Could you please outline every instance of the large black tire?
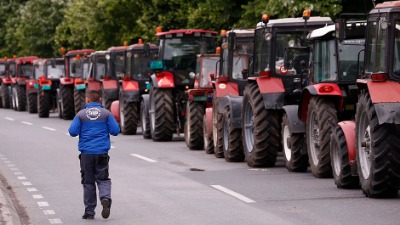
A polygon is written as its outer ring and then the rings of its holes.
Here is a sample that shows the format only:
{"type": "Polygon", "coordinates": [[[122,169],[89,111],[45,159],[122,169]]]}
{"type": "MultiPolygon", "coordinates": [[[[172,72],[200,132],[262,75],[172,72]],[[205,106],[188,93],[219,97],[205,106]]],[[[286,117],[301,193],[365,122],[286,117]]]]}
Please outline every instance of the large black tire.
{"type": "Polygon", "coordinates": [[[1,92],[0,94],[0,108],[3,108],[3,104],[1,92]]]}
{"type": "Polygon", "coordinates": [[[47,91],[40,90],[37,97],[37,102],[38,108],[37,106],[38,112],[38,116],[41,118],[47,118],[49,117],[50,105],[50,93],[51,92],[47,91]]]}
{"type": "Polygon", "coordinates": [[[400,154],[399,150],[400,142],[400,126],[393,124],[379,124],[378,118],[374,106],[371,101],[369,93],[365,90],[361,92],[357,105],[356,122],[356,145],[358,170],[361,186],[364,193],[369,197],[397,197],[400,186],[400,154]]]}
{"type": "Polygon", "coordinates": [[[271,167],[275,166],[278,152],[281,150],[281,132],[280,114],[278,110],[268,110],[264,108],[263,98],[256,83],[253,83],[246,86],[244,93],[242,116],[242,131],[244,152],[247,164],[251,167],[265,167],[263,166],[271,167]]]}
{"type": "Polygon", "coordinates": [[[216,99],[213,103],[213,129],[213,137],[214,153],[215,157],[219,158],[223,158],[224,157],[223,144],[223,114],[218,112],[218,102],[216,99]]]}
{"type": "Polygon", "coordinates": [[[28,112],[31,113],[37,113],[37,93],[31,93],[27,95],[27,100],[28,112]]]}
{"type": "Polygon", "coordinates": [[[186,110],[186,121],[184,129],[185,129],[185,140],[187,147],[191,150],[201,150],[204,148],[203,125],[203,118],[205,111],[203,102],[188,101],[187,103],[186,110]]]}
{"type": "Polygon", "coordinates": [[[228,162],[243,162],[243,161],[245,157],[243,152],[242,137],[242,129],[240,128],[233,128],[232,123],[233,125],[231,110],[231,109],[228,104],[224,109],[223,120],[223,147],[225,160],[228,162]]]}
{"type": "Polygon", "coordinates": [[[121,96],[119,101],[120,107],[120,116],[121,132],[125,135],[132,135],[136,134],[137,130],[138,120],[139,120],[138,107],[137,102],[125,102],[125,101],[121,96]]]}
{"type": "Polygon", "coordinates": [[[149,111],[147,110],[146,109],[145,104],[143,99],[141,102],[140,110],[141,116],[142,134],[143,138],[146,139],[151,139],[150,121],[149,115],[149,111]]]}
{"type": "Polygon", "coordinates": [[[73,86],[71,85],[61,85],[60,87],[60,91],[61,97],[60,101],[61,106],[62,114],[63,119],[68,120],[73,119],[74,115],[74,99],[73,86]]]}
{"type": "Polygon", "coordinates": [[[357,176],[353,176],[351,171],[351,167],[349,163],[348,149],[345,137],[343,131],[340,126],[336,126],[333,130],[331,135],[330,150],[331,164],[333,175],[334,181],[338,188],[347,188],[345,189],[354,188],[359,188],[359,179],[357,176]]]}
{"type": "Polygon", "coordinates": [[[74,110],[76,115],[80,110],[82,110],[84,108],[85,104],[85,90],[78,90],[74,89],[74,110]]]}
{"type": "Polygon", "coordinates": [[[1,97],[3,108],[10,108],[10,97],[8,85],[2,84],[1,87],[1,97]]]}
{"type": "Polygon", "coordinates": [[[323,97],[317,96],[318,97],[311,97],[308,107],[307,119],[306,124],[306,135],[307,149],[309,158],[309,162],[312,173],[315,177],[320,178],[325,178],[332,177],[332,172],[330,156],[330,142],[332,129],[336,126],[337,122],[337,112],[335,106],[332,101],[323,97]]]}
{"type": "Polygon", "coordinates": [[[171,141],[173,137],[174,129],[174,104],[173,97],[171,89],[160,89],[152,87],[150,91],[150,122],[151,134],[153,141],[171,141]]]}
{"type": "Polygon", "coordinates": [[[306,148],[305,137],[304,133],[300,134],[291,134],[288,123],[288,119],[285,113],[282,118],[282,144],[285,164],[287,169],[292,172],[303,172],[307,170],[308,164],[308,157],[306,153],[306,148]]]}
{"type": "Polygon", "coordinates": [[[208,135],[206,121],[207,123],[206,116],[205,114],[203,117],[203,133],[204,143],[204,147],[206,154],[214,154],[214,148],[213,139],[212,135],[208,135]]]}
{"type": "Polygon", "coordinates": [[[15,92],[14,93],[15,97],[14,102],[15,100],[15,106],[14,110],[19,111],[25,111],[26,109],[26,103],[27,105],[26,98],[26,91],[25,86],[21,85],[15,85],[14,88],[15,92]]]}
{"type": "Polygon", "coordinates": [[[104,90],[103,87],[101,87],[102,93],[101,97],[102,105],[105,109],[110,110],[112,102],[116,99],[114,99],[108,98],[110,97],[106,95],[104,90]]]}

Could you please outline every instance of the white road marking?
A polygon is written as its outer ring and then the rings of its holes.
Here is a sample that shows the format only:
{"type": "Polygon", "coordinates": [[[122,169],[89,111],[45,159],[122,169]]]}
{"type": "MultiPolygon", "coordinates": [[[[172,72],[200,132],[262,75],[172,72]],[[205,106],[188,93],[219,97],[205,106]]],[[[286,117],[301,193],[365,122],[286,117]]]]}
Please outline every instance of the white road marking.
{"type": "Polygon", "coordinates": [[[19,171],[19,169],[17,168],[10,168],[10,170],[15,171],[19,171]]]}
{"type": "Polygon", "coordinates": [[[14,175],[22,175],[24,173],[20,172],[14,172],[14,175]]]}
{"type": "Polygon", "coordinates": [[[41,207],[48,207],[49,205],[49,203],[47,202],[37,202],[38,206],[41,207]]]}
{"type": "Polygon", "coordinates": [[[3,160],[7,160],[7,158],[3,157],[1,158],[0,159],[3,160]]]}
{"type": "Polygon", "coordinates": [[[31,196],[35,199],[41,199],[45,198],[41,195],[39,194],[37,195],[33,195],[31,196]]]}
{"type": "Polygon", "coordinates": [[[9,164],[13,162],[10,161],[4,161],[4,163],[9,164]]]}
{"type": "Polygon", "coordinates": [[[111,149],[115,149],[116,147],[111,145],[111,149]]]}
{"type": "Polygon", "coordinates": [[[50,224],[62,224],[62,221],[58,218],[54,218],[56,219],[49,219],[50,224]]]}
{"type": "Polygon", "coordinates": [[[152,163],[157,162],[157,161],[143,156],[138,154],[130,154],[133,156],[141,159],[152,163]]]}
{"type": "Polygon", "coordinates": [[[28,122],[24,121],[20,122],[27,125],[33,125],[33,123],[28,122]]]}
{"type": "Polygon", "coordinates": [[[220,185],[210,185],[214,188],[221,191],[234,197],[238,199],[247,203],[254,203],[255,201],[249,198],[245,197],[245,196],[231,190],[220,185]]]}
{"type": "Polygon", "coordinates": [[[24,176],[18,176],[17,178],[20,180],[25,180],[28,179],[24,176]]]}
{"type": "Polygon", "coordinates": [[[50,127],[42,126],[43,129],[46,129],[51,131],[55,131],[56,129],[50,127]]]}
{"type": "Polygon", "coordinates": [[[30,182],[20,182],[25,186],[31,186],[33,184],[30,182]]]}
{"type": "Polygon", "coordinates": [[[14,121],[15,119],[9,117],[5,117],[5,119],[10,121],[14,121]]]}
{"type": "Polygon", "coordinates": [[[12,164],[7,164],[8,167],[14,167],[16,165],[12,164]]]}
{"type": "Polygon", "coordinates": [[[54,215],[55,213],[55,211],[53,210],[43,210],[44,215],[54,215]]]}
{"type": "Polygon", "coordinates": [[[35,188],[27,188],[27,191],[30,192],[34,192],[39,191],[35,188]]]}

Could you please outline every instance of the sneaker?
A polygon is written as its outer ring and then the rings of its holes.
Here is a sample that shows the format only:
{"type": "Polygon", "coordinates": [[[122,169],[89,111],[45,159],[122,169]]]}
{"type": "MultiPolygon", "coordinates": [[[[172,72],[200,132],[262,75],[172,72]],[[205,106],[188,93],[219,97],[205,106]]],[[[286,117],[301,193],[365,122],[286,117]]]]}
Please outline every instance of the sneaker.
{"type": "Polygon", "coordinates": [[[89,214],[85,213],[82,217],[82,219],[94,219],[94,215],[89,214]]]}
{"type": "Polygon", "coordinates": [[[102,215],[103,218],[106,219],[109,217],[110,213],[110,208],[111,204],[109,199],[107,198],[103,198],[101,201],[101,205],[103,206],[102,215]]]}

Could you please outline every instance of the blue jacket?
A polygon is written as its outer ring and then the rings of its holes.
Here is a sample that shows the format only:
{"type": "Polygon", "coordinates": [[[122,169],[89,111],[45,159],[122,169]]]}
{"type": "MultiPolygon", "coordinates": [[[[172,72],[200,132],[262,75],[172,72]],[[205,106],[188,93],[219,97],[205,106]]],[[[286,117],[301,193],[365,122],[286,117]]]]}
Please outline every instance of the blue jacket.
{"type": "Polygon", "coordinates": [[[107,153],[111,146],[109,134],[116,136],[119,134],[120,130],[119,126],[113,115],[107,110],[102,107],[100,103],[91,102],[84,107],[74,118],[69,128],[69,134],[74,137],[79,135],[79,142],[78,147],[82,154],[103,154],[107,153]]]}

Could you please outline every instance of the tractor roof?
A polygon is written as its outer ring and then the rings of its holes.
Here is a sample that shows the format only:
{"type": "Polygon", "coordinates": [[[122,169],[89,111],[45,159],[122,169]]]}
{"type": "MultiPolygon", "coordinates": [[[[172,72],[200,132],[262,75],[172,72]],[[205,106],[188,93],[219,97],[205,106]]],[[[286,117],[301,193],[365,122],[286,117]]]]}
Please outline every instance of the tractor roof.
{"type": "MultiPolygon", "coordinates": [[[[305,21],[302,17],[299,17],[295,18],[291,18],[273,19],[269,20],[268,24],[265,26],[270,27],[298,27],[303,26],[304,28],[305,21]]],[[[310,17],[307,21],[307,26],[318,25],[322,25],[324,24],[329,25],[334,23],[330,17],[325,17],[313,16],[315,17],[310,17]]],[[[257,28],[264,27],[264,25],[261,21],[257,24],[257,28]]]]}
{"type": "Polygon", "coordinates": [[[203,34],[204,36],[215,37],[218,33],[214,31],[197,29],[181,29],[179,30],[172,30],[164,32],[156,33],[156,36],[160,38],[164,38],[170,36],[179,34],[186,35],[190,35],[203,34]]]}
{"type": "Polygon", "coordinates": [[[67,52],[66,55],[67,56],[74,56],[82,54],[86,54],[85,53],[89,55],[91,53],[95,51],[96,50],[90,49],[83,49],[79,50],[72,50],[67,52]]]}
{"type": "Polygon", "coordinates": [[[370,13],[373,14],[378,13],[395,12],[400,12],[400,1],[390,1],[388,2],[384,2],[376,5],[374,9],[372,9],[370,13]]]}
{"type": "Polygon", "coordinates": [[[323,37],[330,33],[335,31],[335,25],[330,25],[317,29],[313,30],[312,32],[308,34],[307,38],[310,39],[322,38],[323,37]]]}
{"type": "Polygon", "coordinates": [[[114,46],[109,48],[108,47],[107,52],[119,52],[124,51],[126,50],[128,46],[114,46]]]}
{"type": "MultiPolygon", "coordinates": [[[[144,44],[135,44],[128,46],[126,50],[141,49],[143,49],[144,44]]],[[[150,49],[158,49],[158,46],[156,44],[150,43],[149,44],[150,49]]]]}
{"type": "MultiPolygon", "coordinates": [[[[353,20],[355,21],[346,21],[346,36],[348,39],[357,38],[361,38],[366,35],[365,34],[366,21],[359,21],[353,20]]],[[[335,32],[335,25],[327,25],[327,26],[313,30],[312,32],[308,34],[307,38],[310,39],[315,39],[324,38],[331,39],[335,37],[332,33],[335,32]]]]}
{"type": "Polygon", "coordinates": [[[227,31],[227,35],[229,35],[229,33],[234,32],[236,35],[236,37],[253,37],[254,35],[254,33],[255,29],[238,28],[237,29],[233,29],[229,31],[227,31]]]}
{"type": "Polygon", "coordinates": [[[31,63],[35,60],[40,58],[36,56],[23,56],[25,57],[20,57],[16,59],[16,63],[18,64],[23,63],[31,63]]]}
{"type": "Polygon", "coordinates": [[[0,64],[6,63],[7,59],[0,59],[0,64]]]}

